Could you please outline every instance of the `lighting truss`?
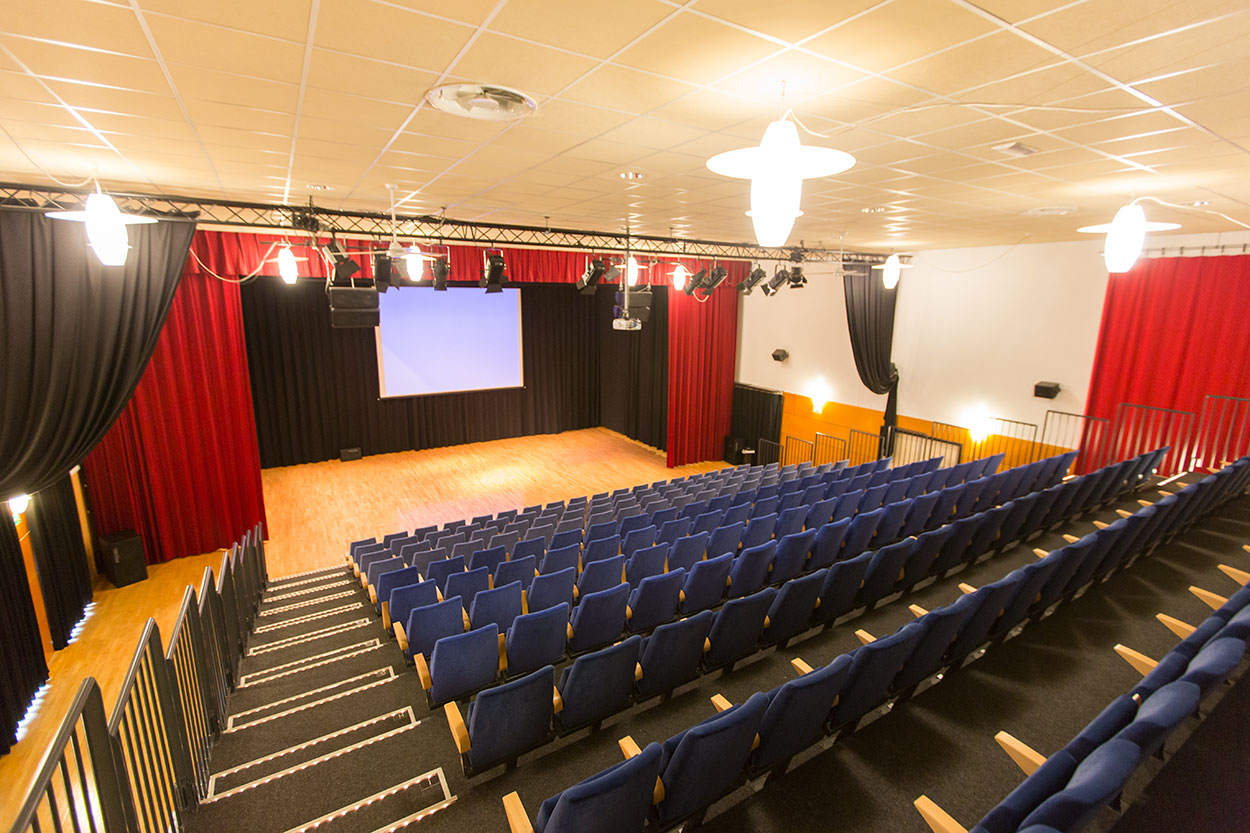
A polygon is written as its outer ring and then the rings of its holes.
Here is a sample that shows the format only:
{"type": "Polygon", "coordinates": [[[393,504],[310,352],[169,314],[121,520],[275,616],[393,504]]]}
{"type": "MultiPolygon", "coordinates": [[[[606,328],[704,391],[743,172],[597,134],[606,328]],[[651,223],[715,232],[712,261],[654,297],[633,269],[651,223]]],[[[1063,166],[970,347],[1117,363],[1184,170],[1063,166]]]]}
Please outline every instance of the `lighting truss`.
{"type": "MultiPolygon", "coordinates": [[[[457,220],[441,216],[421,215],[396,215],[398,235],[443,243],[495,247],[508,246],[642,254],[656,257],[737,260],[799,260],[810,262],[881,263],[887,255],[803,247],[765,248],[750,244],[633,234],[457,220]]],[[[330,233],[390,239],[393,233],[389,213],[337,210],[314,205],[296,206],[137,193],[109,190],[123,212],[170,219],[194,219],[201,224],[330,233]]],[[[0,182],[0,206],[47,210],[76,208],[82,204],[91,189],[69,189],[0,182]]]]}

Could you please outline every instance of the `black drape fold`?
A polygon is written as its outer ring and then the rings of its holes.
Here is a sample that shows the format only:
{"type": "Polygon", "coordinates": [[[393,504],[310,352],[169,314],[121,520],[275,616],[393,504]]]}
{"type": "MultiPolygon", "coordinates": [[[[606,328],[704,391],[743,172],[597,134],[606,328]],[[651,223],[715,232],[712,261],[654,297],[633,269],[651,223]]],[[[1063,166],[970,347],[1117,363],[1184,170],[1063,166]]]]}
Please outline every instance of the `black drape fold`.
{"type": "Polygon", "coordinates": [[[773,390],[740,383],[735,383],[733,391],[733,409],[730,435],[746,440],[753,449],[760,438],[780,442],[781,428],[784,405],[784,396],[781,391],[773,390]]]}
{"type": "Polygon", "coordinates": [[[194,229],[193,222],[172,222],[128,227],[132,247],[124,267],[103,267],[86,244],[83,224],[50,219],[38,211],[0,207],[0,388],[4,393],[0,411],[0,499],[40,490],[61,478],[99,442],[131,396],[152,353],[178,283],[194,229]]]}
{"type": "Polygon", "coordinates": [[[14,525],[9,519],[6,508],[0,515],[0,669],[4,669],[0,676],[0,754],[6,752],[16,741],[16,728],[34,695],[49,677],[18,537],[14,525]]]}
{"type": "Polygon", "coordinates": [[[662,451],[667,449],[668,352],[668,287],[653,287],[650,318],[640,331],[619,331],[611,328],[617,286],[600,286],[597,295],[597,328],[600,333],[599,348],[599,410],[602,425],[662,451]]]}
{"type": "Polygon", "coordinates": [[[74,625],[81,619],[85,608],[92,598],[91,582],[71,478],[68,474],[57,481],[32,495],[27,515],[37,573],[44,602],[53,648],[59,650],[67,645],[74,625]]]}
{"type": "Polygon", "coordinates": [[[891,361],[892,341],[897,289],[886,289],[879,274],[865,264],[848,264],[844,270],[844,292],[852,352],[860,379],[869,390],[877,394],[888,394],[882,431],[883,453],[890,453],[885,444],[892,433],[888,430],[897,425],[897,393],[899,377],[897,368],[891,361]]]}
{"type": "MultiPolygon", "coordinates": [[[[270,277],[243,286],[242,301],[246,342],[262,467],[289,465],[338,458],[341,449],[359,447],[365,455],[444,446],[590,427],[599,425],[597,339],[594,298],[579,295],[570,285],[523,285],[521,295],[524,388],[380,399],[374,329],[332,329],[323,284],[308,280],[289,287],[270,277]]],[[[432,291],[408,288],[391,291],[432,291]]]]}

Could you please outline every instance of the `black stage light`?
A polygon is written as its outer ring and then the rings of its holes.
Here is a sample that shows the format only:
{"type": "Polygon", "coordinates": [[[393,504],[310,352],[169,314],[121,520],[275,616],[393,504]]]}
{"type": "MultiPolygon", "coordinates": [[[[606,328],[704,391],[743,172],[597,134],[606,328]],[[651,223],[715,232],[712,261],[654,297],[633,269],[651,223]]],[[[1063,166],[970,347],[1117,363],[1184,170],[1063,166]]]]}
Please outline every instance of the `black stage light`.
{"type": "Polygon", "coordinates": [[[762,268],[758,267],[751,271],[746,279],[738,285],[738,290],[745,295],[749,295],[757,285],[767,277],[766,273],[762,268]]]}
{"type": "Polygon", "coordinates": [[[715,290],[727,277],[728,273],[725,267],[718,265],[712,269],[704,287],[705,294],[715,290]]]}
{"type": "Polygon", "coordinates": [[[688,277],[683,291],[688,295],[693,295],[696,290],[703,287],[708,275],[708,270],[704,268],[693,274],[688,277]]]}
{"type": "Polygon", "coordinates": [[[437,291],[446,291],[450,268],[447,257],[439,257],[431,264],[431,271],[433,278],[433,288],[437,291]]]}
{"type": "Polygon", "coordinates": [[[778,268],[772,278],[762,288],[765,295],[770,297],[776,294],[782,286],[790,280],[790,275],[788,271],[784,269],[778,268]]]}
{"type": "Polygon", "coordinates": [[[484,288],[488,294],[502,292],[505,279],[504,273],[505,261],[501,254],[485,254],[482,275],[479,285],[484,288]]]}
{"type": "Polygon", "coordinates": [[[588,261],[584,274],[577,280],[576,287],[579,292],[589,295],[595,293],[598,284],[606,272],[606,268],[603,260],[595,258],[588,261]]]}
{"type": "MultiPolygon", "coordinates": [[[[379,252],[374,254],[373,262],[374,270],[374,285],[378,292],[384,292],[392,285],[393,277],[393,271],[396,265],[386,253],[379,252]]],[[[338,267],[336,263],[335,270],[335,282],[338,283],[338,267]]]]}
{"type": "Polygon", "coordinates": [[[353,276],[360,271],[360,267],[343,249],[337,241],[333,239],[325,246],[332,262],[334,273],[333,280],[335,284],[350,284],[353,276]]]}
{"type": "Polygon", "coordinates": [[[790,270],[789,280],[791,289],[796,289],[804,287],[808,282],[800,266],[793,266],[790,270]]]}

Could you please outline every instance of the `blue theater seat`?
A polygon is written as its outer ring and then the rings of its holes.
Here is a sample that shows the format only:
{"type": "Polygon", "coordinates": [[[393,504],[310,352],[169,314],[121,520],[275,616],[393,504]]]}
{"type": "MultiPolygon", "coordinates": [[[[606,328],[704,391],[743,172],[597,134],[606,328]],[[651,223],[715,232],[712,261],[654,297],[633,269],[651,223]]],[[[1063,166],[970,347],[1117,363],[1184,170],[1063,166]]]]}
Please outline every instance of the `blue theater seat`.
{"type": "Polygon", "coordinates": [[[953,604],[931,611],[920,618],[916,624],[921,625],[922,631],[912,651],[889,686],[889,693],[899,693],[905,698],[910,696],[921,682],[941,670],[946,653],[958,632],[978,604],[978,600],[970,594],[962,597],[953,604]]]}
{"type": "Polygon", "coordinates": [[[810,530],[786,535],[778,540],[771,570],[768,579],[769,583],[774,584],[785,581],[803,572],[806,568],[808,557],[815,543],[816,530],[810,530]]]}
{"type": "Polygon", "coordinates": [[[623,554],[615,557],[587,562],[578,580],[578,597],[582,598],[589,594],[608,589],[622,583],[626,558],[623,554]]]}
{"type": "Polygon", "coordinates": [[[463,557],[453,557],[439,561],[435,561],[429,564],[428,570],[425,574],[426,579],[435,581],[440,589],[445,592],[447,580],[451,575],[464,572],[465,561],[463,557]]]}
{"type": "Polygon", "coordinates": [[[629,589],[628,584],[620,583],[614,587],[583,596],[574,610],[569,622],[570,635],[568,642],[570,653],[577,654],[596,649],[616,640],[624,630],[629,589]]]}
{"type": "Polygon", "coordinates": [[[493,548],[476,550],[470,554],[466,567],[471,571],[486,566],[489,575],[493,575],[496,568],[507,560],[507,551],[502,545],[493,548]]]}
{"type": "Polygon", "coordinates": [[[720,526],[724,515],[724,511],[708,511],[695,517],[691,529],[691,533],[696,534],[705,532],[710,534],[715,529],[720,526]]]}
{"type": "MultiPolygon", "coordinates": [[[[428,680],[423,679],[422,684],[426,689],[432,708],[453,700],[463,698],[495,682],[499,672],[499,628],[492,623],[477,629],[441,638],[434,645],[428,664],[428,680]]],[[[418,659],[418,671],[422,670],[418,659]]]]}
{"type": "Polygon", "coordinates": [[[506,671],[510,677],[531,672],[545,665],[554,665],[562,659],[565,651],[570,605],[566,602],[516,617],[505,638],[506,671]]]}
{"type": "Polygon", "coordinates": [[[577,572],[575,568],[569,567],[562,570],[537,576],[531,584],[526,597],[526,606],[531,613],[561,604],[566,604],[571,607],[573,603],[577,572]]]}
{"type": "Polygon", "coordinates": [[[582,556],[582,563],[583,569],[591,562],[617,557],[621,550],[621,541],[620,536],[615,534],[604,538],[588,538],[589,542],[584,549],[582,556]]]}
{"type": "Polygon", "coordinates": [[[536,565],[536,560],[534,556],[528,556],[521,559],[503,562],[495,569],[492,579],[493,586],[498,587],[516,581],[521,583],[522,590],[527,591],[537,572],[536,565]]]}
{"type": "Polygon", "coordinates": [[[471,628],[479,628],[489,624],[495,624],[500,633],[507,633],[516,618],[522,615],[522,583],[517,581],[477,593],[470,605],[469,615],[471,628]]]}
{"type": "Polygon", "coordinates": [[[867,714],[885,703],[892,684],[917,644],[923,632],[922,625],[913,621],[890,635],[864,645],[853,652],[848,677],[838,701],[831,714],[831,727],[840,731],[850,730],[867,714]]]}
{"type": "Polygon", "coordinates": [[[850,612],[856,608],[856,601],[873,554],[865,553],[852,559],[838,562],[828,569],[819,595],[820,603],[813,617],[817,623],[831,623],[838,617],[850,612]]]}
{"type": "MultiPolygon", "coordinates": [[[[736,554],[746,528],[746,523],[740,521],[735,523],[719,527],[712,532],[706,544],[706,549],[708,557],[716,557],[727,553],[736,554]]],[[[690,566],[685,563],[679,566],[690,566]]]]}
{"type": "Polygon", "coordinates": [[[768,612],[769,623],[762,636],[763,643],[784,646],[790,639],[809,628],[827,574],[824,569],[792,580],[782,585],[768,612]]]}
{"type": "Polygon", "coordinates": [[[444,597],[460,596],[463,600],[464,607],[467,612],[471,606],[476,595],[489,589],[490,574],[487,567],[481,567],[465,572],[452,573],[448,578],[443,588],[444,597]]]}
{"type": "MultiPolygon", "coordinates": [[[[572,568],[576,573],[581,567],[581,548],[576,544],[550,549],[540,556],[538,560],[540,574],[549,574],[572,568]]],[[[519,560],[514,556],[514,560],[519,560]]]]}
{"type": "Polygon", "coordinates": [[[807,569],[812,570],[830,566],[841,557],[843,544],[852,522],[849,518],[839,521],[828,523],[817,529],[807,569]]]}
{"type": "Polygon", "coordinates": [[[724,598],[727,587],[727,581],[734,562],[734,556],[726,554],[717,557],[696,562],[688,572],[682,590],[684,597],[681,602],[680,609],[683,614],[691,614],[715,606],[724,598]]]}
{"type": "Polygon", "coordinates": [[[418,655],[429,658],[437,641],[444,637],[463,633],[465,629],[464,612],[461,597],[455,596],[436,603],[413,608],[409,613],[403,629],[406,636],[407,646],[405,653],[406,659],[413,660],[418,655]]]}
{"type": "Polygon", "coordinates": [[[403,586],[419,584],[422,580],[419,569],[415,567],[402,567],[404,568],[389,571],[380,574],[375,588],[376,600],[376,609],[384,617],[384,628],[390,630],[389,602],[390,596],[394,589],[403,586]]]}
{"type": "Polygon", "coordinates": [[[780,513],[773,534],[774,538],[778,540],[786,536],[803,531],[806,518],[809,510],[807,506],[796,506],[796,507],[783,509],[780,513]]]}
{"type": "Polygon", "coordinates": [[[392,623],[406,628],[410,612],[415,608],[438,603],[438,592],[436,583],[432,581],[426,581],[402,585],[393,589],[388,596],[388,612],[392,623]]]}
{"type": "Polygon", "coordinates": [[[753,517],[749,522],[742,536],[740,547],[744,550],[759,546],[771,540],[776,526],[777,516],[774,512],[761,516],[753,517]]]}
{"type": "Polygon", "coordinates": [[[628,558],[640,550],[654,545],[657,533],[657,529],[653,526],[644,526],[624,534],[624,538],[621,550],[622,554],[628,558]]]}
{"type": "Polygon", "coordinates": [[[901,530],[911,506],[907,501],[897,501],[899,502],[885,504],[882,508],[883,513],[875,531],[872,541],[871,546],[875,548],[891,543],[899,539],[901,530]]]}
{"type": "Polygon", "coordinates": [[[933,566],[946,542],[955,532],[955,525],[947,525],[940,528],[921,533],[916,539],[916,545],[903,567],[902,587],[911,588],[934,573],[933,566]]]}
{"type": "Polygon", "coordinates": [[[669,549],[669,544],[661,543],[639,550],[629,557],[625,564],[625,574],[626,580],[633,588],[637,588],[641,581],[646,578],[659,575],[665,572],[669,549]]]}
{"type": "Polygon", "coordinates": [[[709,634],[710,649],[703,658],[704,667],[709,670],[729,665],[752,654],[757,650],[765,625],[765,621],[778,591],[773,588],[766,588],[748,597],[729,600],[716,612],[712,628],[709,634]]]}
{"type": "Polygon", "coordinates": [[[971,595],[978,597],[974,610],[965,621],[951,647],[947,657],[948,664],[956,668],[985,642],[994,624],[1016,591],[1024,576],[1021,570],[1015,570],[999,581],[983,586],[971,595]]]}
{"type": "Polygon", "coordinates": [[[769,570],[776,552],[776,542],[771,540],[764,544],[749,548],[744,548],[741,554],[734,559],[729,577],[730,582],[728,598],[736,598],[754,593],[768,583],[769,570]]]}
{"type": "Polygon", "coordinates": [[[663,754],[659,744],[651,743],[639,754],[598,773],[544,801],[534,821],[535,833],[584,833],[592,829],[598,833],[635,833],[642,830],[652,806],[656,782],[662,767],[663,754]]]}
{"type": "Polygon", "coordinates": [[[841,559],[853,558],[866,550],[871,542],[877,527],[884,513],[884,509],[877,509],[856,515],[852,522],[843,545],[841,559]]]}
{"type": "Polygon", "coordinates": [[[630,704],[642,640],[636,635],[614,645],[580,656],[561,674],[558,686],[562,702],[562,710],[557,714],[558,725],[562,734],[593,724],[628,707],[630,704]]]}
{"type": "Polygon", "coordinates": [[[692,523],[689,518],[671,519],[661,524],[654,515],[651,523],[658,525],[659,531],[656,542],[672,545],[676,540],[689,534],[692,523]]]}
{"type": "Polygon", "coordinates": [[[631,592],[628,608],[629,616],[626,626],[631,633],[645,631],[671,620],[676,616],[680,600],[680,593],[685,580],[686,572],[682,567],[670,572],[644,578],[631,592]]]}
{"type": "Polygon", "coordinates": [[[834,702],[846,680],[852,660],[849,655],[843,654],[827,665],[811,671],[783,684],[767,694],[769,702],[758,731],[760,742],[748,759],[748,773],[752,778],[779,766],[783,770],[792,757],[817,741],[821,736],[834,702]]]}
{"type": "MultiPolygon", "coordinates": [[[[513,761],[522,754],[548,741],[551,736],[553,698],[554,668],[547,666],[506,684],[482,692],[467,707],[465,717],[468,747],[460,749],[465,775],[478,774],[494,766],[513,761]]],[[[455,735],[455,719],[448,715],[455,735]]]]}
{"type": "Polygon", "coordinates": [[[918,542],[914,537],[881,548],[871,553],[872,557],[868,567],[858,601],[863,606],[870,610],[882,599],[890,595],[896,590],[904,575],[904,565],[916,549],[918,542]]]}
{"type": "Polygon", "coordinates": [[[980,833],[1014,833],[1022,829],[1019,824],[1046,799],[1064,787],[1076,769],[1078,762],[1068,752],[1060,751],[1051,756],[1010,793],[998,805],[985,815],[974,829],[980,833]]]}
{"type": "Polygon", "coordinates": [[[1140,761],[1142,751],[1129,740],[1113,739],[1098,747],[1080,763],[1064,788],[1045,800],[1022,821],[1022,827],[1040,824],[1063,830],[1078,830],[1093,819],[1100,809],[1117,796],[1140,761]]]}
{"type": "Polygon", "coordinates": [[[644,639],[638,661],[643,671],[635,687],[640,699],[667,693],[697,677],[714,616],[711,611],[706,610],[687,618],[657,627],[652,634],[644,639]]]}
{"type": "Polygon", "coordinates": [[[804,529],[809,530],[817,530],[831,522],[837,499],[819,499],[809,503],[808,512],[804,521],[804,529]]]}
{"type": "Polygon", "coordinates": [[[1167,738],[1179,724],[1198,711],[1203,694],[1199,686],[1192,682],[1179,680],[1163,686],[1144,700],[1130,724],[1124,727],[1115,737],[1133,742],[1141,751],[1143,757],[1150,756],[1161,750],[1167,738]]]}
{"type": "Polygon", "coordinates": [[[547,551],[546,542],[541,538],[527,538],[522,535],[522,539],[512,548],[511,557],[514,559],[523,558],[532,555],[536,557],[541,564],[544,553],[547,551]]]}

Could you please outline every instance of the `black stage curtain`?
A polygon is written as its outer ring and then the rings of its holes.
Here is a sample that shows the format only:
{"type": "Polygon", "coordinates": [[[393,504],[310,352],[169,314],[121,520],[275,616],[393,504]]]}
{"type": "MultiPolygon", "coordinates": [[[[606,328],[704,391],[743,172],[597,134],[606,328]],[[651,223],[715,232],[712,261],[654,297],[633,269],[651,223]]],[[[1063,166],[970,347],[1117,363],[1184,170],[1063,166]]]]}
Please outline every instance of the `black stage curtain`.
{"type": "Polygon", "coordinates": [[[780,442],[784,400],[783,394],[779,391],[739,383],[734,385],[732,419],[730,436],[745,439],[749,447],[754,448],[760,438],[780,442]]]}
{"type": "Polygon", "coordinates": [[[578,294],[570,285],[526,284],[521,289],[524,388],[415,397],[380,399],[374,329],[332,329],[323,283],[307,280],[290,287],[273,278],[261,278],[242,287],[242,302],[248,359],[262,467],[282,466],[336,458],[343,448],[360,447],[366,455],[592,427],[599,424],[597,338],[594,298],[578,294]]]}
{"type": "Polygon", "coordinates": [[[0,520],[0,669],[4,669],[0,676],[0,754],[4,754],[16,741],[16,728],[34,695],[48,678],[42,644],[16,529],[8,517],[6,507],[0,520]]]}
{"type": "Polygon", "coordinates": [[[69,475],[64,475],[60,480],[32,495],[27,516],[35,562],[46,611],[53,648],[58,650],[67,646],[73,626],[82,618],[85,607],[92,599],[91,581],[72,482],[69,475]]]}
{"type": "Polygon", "coordinates": [[[897,425],[897,395],[899,376],[897,368],[891,361],[892,341],[897,289],[886,289],[879,274],[866,264],[849,265],[844,272],[844,288],[848,325],[853,356],[860,379],[869,390],[877,394],[888,394],[882,431],[883,453],[891,453],[883,444],[893,434],[888,430],[897,425]]]}
{"type": "Polygon", "coordinates": [[[597,327],[599,331],[599,411],[602,425],[655,448],[667,450],[668,340],[668,288],[653,287],[651,312],[641,331],[620,331],[611,329],[617,286],[599,287],[597,295],[597,327]]]}
{"type": "Polygon", "coordinates": [[[0,413],[0,500],[22,493],[35,493],[64,477],[100,441],[131,396],[152,353],[178,284],[194,230],[193,222],[174,222],[129,226],[131,249],[124,267],[103,267],[87,245],[83,224],[50,219],[30,209],[0,208],[0,390],[4,391],[0,413]]]}

